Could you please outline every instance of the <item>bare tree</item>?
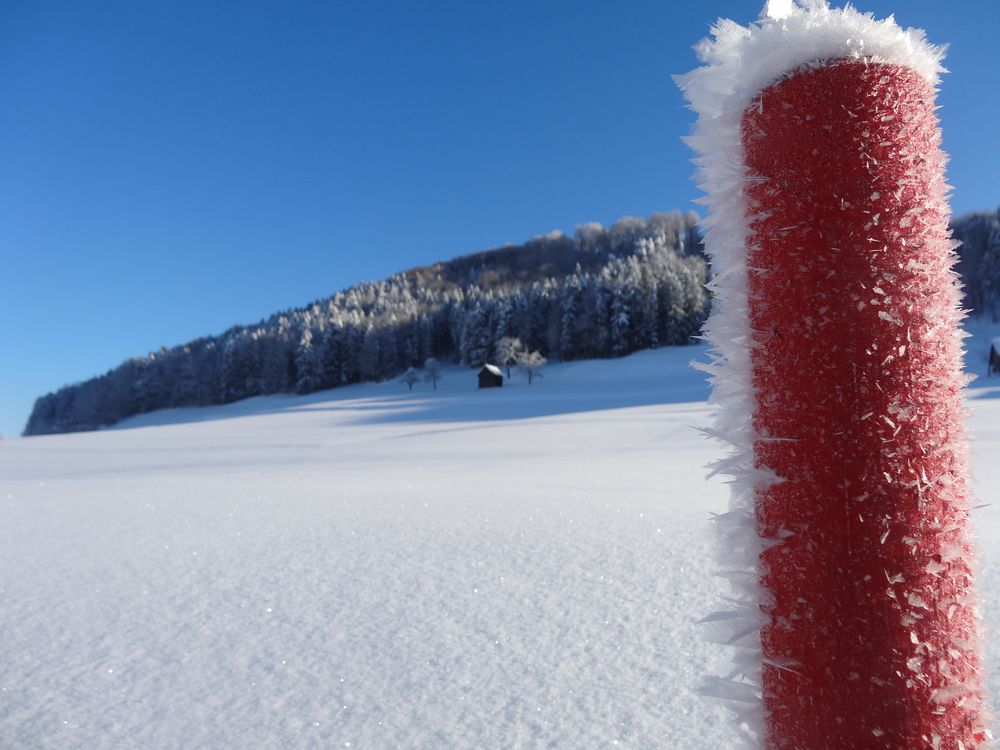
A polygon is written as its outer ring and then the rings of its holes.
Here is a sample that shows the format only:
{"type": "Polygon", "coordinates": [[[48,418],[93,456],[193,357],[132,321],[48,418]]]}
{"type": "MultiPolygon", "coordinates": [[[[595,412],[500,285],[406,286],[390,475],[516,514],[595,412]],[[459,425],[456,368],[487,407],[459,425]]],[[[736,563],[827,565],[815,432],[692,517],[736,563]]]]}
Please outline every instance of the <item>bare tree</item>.
{"type": "Polygon", "coordinates": [[[517,359],[517,364],[528,378],[529,386],[535,377],[541,378],[543,375],[539,370],[547,363],[547,359],[540,354],[537,350],[528,353],[524,353],[517,359]]]}
{"type": "Polygon", "coordinates": [[[410,391],[411,391],[414,384],[420,381],[420,376],[416,369],[410,366],[400,379],[400,382],[407,384],[410,391]]]}
{"type": "Polygon", "coordinates": [[[507,379],[510,379],[510,365],[518,362],[519,357],[526,353],[525,349],[519,338],[505,336],[497,343],[495,352],[498,362],[506,368],[507,379]]]}
{"type": "Polygon", "coordinates": [[[441,366],[436,358],[431,357],[426,359],[424,363],[424,368],[425,372],[424,379],[432,383],[433,389],[436,390],[436,384],[441,378],[441,366]]]}

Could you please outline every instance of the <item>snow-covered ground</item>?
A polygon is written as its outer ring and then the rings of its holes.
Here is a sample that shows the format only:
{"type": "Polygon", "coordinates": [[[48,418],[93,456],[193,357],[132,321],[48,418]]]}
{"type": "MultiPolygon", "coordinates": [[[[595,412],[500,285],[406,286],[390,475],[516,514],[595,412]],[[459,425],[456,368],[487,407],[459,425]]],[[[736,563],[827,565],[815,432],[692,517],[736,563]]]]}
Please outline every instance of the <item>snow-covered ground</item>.
{"type": "MultiPolygon", "coordinates": [[[[695,347],[639,353],[624,360],[552,365],[532,387],[520,379],[500,390],[475,391],[475,372],[451,368],[435,393],[422,383],[411,393],[398,383],[357,386],[305,397],[266,397],[227,406],[146,414],[111,431],[0,442],[0,748],[606,748],[715,749],[729,746],[726,712],[694,694],[696,683],[720,658],[696,621],[714,608],[709,515],[726,507],[726,485],[704,481],[704,467],[721,449],[691,428],[710,422],[706,386],[686,362],[704,351],[695,347]]],[[[978,496],[990,503],[1000,488],[1000,387],[982,383],[970,390],[978,496]]],[[[975,513],[982,553],[980,583],[988,625],[1000,624],[1000,512],[994,504],[975,513]]],[[[1000,331],[983,325],[971,343],[971,369],[985,375],[984,342],[1000,331]]],[[[1000,639],[991,640],[990,662],[1000,665],[1000,639]]],[[[1000,672],[992,670],[991,687],[1000,694],[1000,672]]]]}

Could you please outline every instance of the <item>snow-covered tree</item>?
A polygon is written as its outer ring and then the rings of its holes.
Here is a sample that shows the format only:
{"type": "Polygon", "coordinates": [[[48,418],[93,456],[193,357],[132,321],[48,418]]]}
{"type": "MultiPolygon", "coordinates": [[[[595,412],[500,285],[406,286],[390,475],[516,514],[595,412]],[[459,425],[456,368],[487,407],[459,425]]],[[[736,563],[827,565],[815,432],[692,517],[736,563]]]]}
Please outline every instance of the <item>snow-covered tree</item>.
{"type": "Polygon", "coordinates": [[[323,368],[318,351],[313,345],[313,335],[311,330],[306,329],[301,336],[295,355],[295,360],[297,377],[296,390],[300,393],[309,393],[319,389],[322,382],[323,368]]]}
{"type": "MultiPolygon", "coordinates": [[[[339,348],[340,384],[350,384],[362,380],[361,367],[361,354],[364,343],[364,333],[356,324],[346,324],[338,334],[339,348]]],[[[338,329],[331,330],[330,335],[334,334],[338,329]]]]}
{"type": "Polygon", "coordinates": [[[257,392],[261,394],[282,393],[293,390],[296,382],[295,361],[295,344],[299,340],[286,316],[280,316],[275,327],[261,327],[257,333],[258,370],[256,376],[257,392]]]}
{"type": "Polygon", "coordinates": [[[988,237],[979,270],[979,292],[980,312],[990,316],[995,323],[1000,317],[1000,218],[994,221],[988,237]]]}
{"type": "Polygon", "coordinates": [[[525,353],[525,348],[519,338],[513,337],[503,337],[498,341],[495,351],[495,355],[499,364],[506,368],[507,379],[510,379],[510,366],[516,363],[521,355],[525,353]]]}
{"type": "Polygon", "coordinates": [[[630,351],[630,316],[625,298],[620,289],[612,298],[610,306],[611,314],[611,340],[612,354],[617,357],[622,356],[630,351]]]}
{"type": "Polygon", "coordinates": [[[961,243],[957,249],[958,261],[955,268],[961,277],[964,294],[963,305],[973,311],[989,313],[985,311],[980,296],[984,272],[989,272],[984,260],[993,230],[1000,221],[1000,211],[985,211],[965,215],[953,220],[950,227],[955,239],[961,243]]]}
{"type": "Polygon", "coordinates": [[[378,367],[379,377],[390,377],[396,374],[400,368],[399,361],[398,342],[396,332],[399,322],[391,315],[388,324],[380,329],[380,341],[379,350],[380,358],[378,367]]]}
{"type": "Polygon", "coordinates": [[[362,379],[368,381],[380,379],[380,369],[381,359],[380,355],[381,345],[381,338],[377,330],[369,326],[364,335],[359,356],[358,368],[362,379]]]}
{"type": "Polygon", "coordinates": [[[160,361],[160,354],[154,353],[140,361],[133,388],[133,399],[140,413],[147,412],[167,406],[171,387],[165,378],[166,372],[160,361]]]}
{"type": "Polygon", "coordinates": [[[433,390],[436,390],[436,384],[441,379],[442,369],[440,364],[436,358],[430,357],[424,361],[425,380],[432,383],[433,390]]]}
{"type": "Polygon", "coordinates": [[[461,344],[461,360],[469,364],[478,366],[485,363],[492,349],[489,325],[485,311],[478,303],[466,318],[462,333],[461,344]]]}
{"type": "Polygon", "coordinates": [[[574,359],[578,355],[577,336],[578,317],[580,313],[582,291],[580,266],[577,265],[576,273],[569,278],[563,290],[561,310],[562,310],[561,329],[559,345],[559,356],[564,360],[574,359]]]}
{"type": "Polygon", "coordinates": [[[256,386],[256,377],[259,366],[259,352],[256,347],[256,337],[244,330],[226,339],[223,353],[220,373],[222,401],[226,403],[257,395],[256,386]]]}
{"type": "Polygon", "coordinates": [[[643,320],[642,343],[650,348],[656,348],[660,345],[659,336],[659,324],[660,316],[658,302],[659,298],[657,282],[653,280],[649,285],[645,294],[643,320]]]}
{"type": "Polygon", "coordinates": [[[518,366],[527,378],[530,385],[535,377],[542,377],[541,369],[547,362],[546,358],[536,351],[522,353],[517,362],[518,366]]]}
{"type": "Polygon", "coordinates": [[[400,379],[400,381],[408,386],[408,390],[411,391],[414,384],[421,381],[420,375],[414,367],[409,367],[400,379]]]}
{"type": "Polygon", "coordinates": [[[186,347],[180,360],[174,380],[170,401],[173,406],[184,406],[201,405],[208,402],[205,397],[207,390],[206,386],[200,378],[197,365],[197,361],[192,351],[186,347]]]}
{"type": "Polygon", "coordinates": [[[514,299],[511,295],[501,299],[496,306],[496,315],[495,336],[500,340],[511,337],[514,317],[514,299]]]}

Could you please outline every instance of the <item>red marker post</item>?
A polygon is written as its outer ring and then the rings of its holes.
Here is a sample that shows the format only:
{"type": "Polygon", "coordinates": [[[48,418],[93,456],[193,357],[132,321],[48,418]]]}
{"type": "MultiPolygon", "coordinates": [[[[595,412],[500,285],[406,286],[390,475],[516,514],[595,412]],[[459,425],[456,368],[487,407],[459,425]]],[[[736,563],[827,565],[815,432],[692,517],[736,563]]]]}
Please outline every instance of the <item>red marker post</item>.
{"type": "MultiPolygon", "coordinates": [[[[934,50],[913,32],[851,12],[814,6],[762,21],[742,37],[714,43],[744,46],[737,61],[715,59],[716,85],[729,76],[731,102],[716,90],[713,108],[695,89],[692,101],[702,118],[694,144],[741,155],[736,169],[703,156],[701,176],[710,193],[708,248],[721,273],[743,275],[720,286],[721,317],[708,325],[721,367],[714,377],[726,411],[745,410],[745,424],[733,435],[733,413],[721,418],[747,455],[738,477],[734,512],[746,514],[757,540],[760,671],[741,678],[759,691],[763,718],[755,739],[767,749],[875,748],[968,750],[987,746],[989,718],[984,700],[968,518],[970,499],[963,418],[959,299],[935,100],[934,50]],[[736,314],[746,315],[746,336],[738,343],[736,314]],[[791,45],[784,56],[773,52],[778,41],[791,45]],[[912,54],[914,41],[924,45],[927,57],[912,54]],[[730,397],[742,379],[743,403],[730,397]],[[738,200],[727,180],[739,180],[738,200]],[[743,216],[720,217],[719,207],[743,216]],[[731,242],[741,239],[737,260],[731,242]]],[[[693,74],[681,84],[690,93],[693,74]]]]}

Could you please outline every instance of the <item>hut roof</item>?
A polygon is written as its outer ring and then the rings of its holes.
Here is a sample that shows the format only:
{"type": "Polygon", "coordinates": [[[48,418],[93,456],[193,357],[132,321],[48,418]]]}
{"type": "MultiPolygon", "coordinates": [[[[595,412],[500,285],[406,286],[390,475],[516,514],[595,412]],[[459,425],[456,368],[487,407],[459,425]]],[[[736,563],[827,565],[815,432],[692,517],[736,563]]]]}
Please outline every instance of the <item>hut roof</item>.
{"type": "Polygon", "coordinates": [[[503,373],[500,368],[494,365],[488,363],[484,365],[483,369],[487,370],[497,376],[503,377],[503,373]]]}

